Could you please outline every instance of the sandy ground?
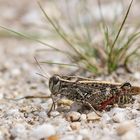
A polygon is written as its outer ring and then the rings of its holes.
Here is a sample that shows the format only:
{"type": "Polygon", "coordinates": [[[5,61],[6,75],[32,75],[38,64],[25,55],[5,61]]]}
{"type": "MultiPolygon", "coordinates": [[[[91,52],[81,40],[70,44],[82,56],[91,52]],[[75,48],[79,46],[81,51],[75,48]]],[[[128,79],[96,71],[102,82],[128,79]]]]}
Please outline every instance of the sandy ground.
{"type": "MultiPolygon", "coordinates": [[[[8,100],[4,98],[19,98],[28,95],[49,95],[50,93],[48,86],[48,80],[37,75],[36,72],[40,72],[38,67],[35,63],[34,56],[42,60],[59,60],[63,62],[66,59],[58,53],[55,54],[50,52],[37,53],[36,51],[44,46],[34,42],[16,38],[7,34],[2,30],[0,36],[0,140],[8,140],[10,139],[23,140],[27,139],[32,140],[44,139],[53,140],[92,140],[112,140],[110,139],[119,140],[140,140],[140,101],[139,96],[135,96],[135,103],[123,108],[114,107],[110,112],[103,112],[101,119],[93,113],[86,114],[82,114],[73,111],[67,112],[63,112],[53,111],[50,118],[46,115],[52,103],[51,99],[47,100],[43,99],[20,100],[18,101],[8,100]]],[[[49,33],[44,31],[46,27],[40,11],[35,0],[27,1],[28,0],[20,1],[16,0],[10,1],[0,0],[0,13],[3,13],[0,19],[0,25],[2,25],[10,28],[27,32],[33,34],[37,32],[37,36],[40,35],[45,36],[45,41],[46,41],[54,45],[56,41],[47,37],[49,33]]],[[[140,82],[140,72],[138,71],[140,67],[138,67],[133,74],[128,74],[120,71],[120,77],[118,77],[114,74],[107,76],[96,77],[99,79],[113,81],[117,79],[117,81],[129,81],[138,86],[140,82]]],[[[50,74],[57,73],[62,74],[61,67],[45,65],[43,67],[45,72],[50,74]]],[[[52,12],[51,12],[53,5],[50,1],[42,1],[50,14],[60,16],[57,10],[52,12]]],[[[133,18],[139,16],[138,8],[138,4],[135,4],[135,8],[133,8],[131,15],[134,15],[133,18]]],[[[57,45],[61,46],[62,42],[57,42],[57,45]]],[[[68,69],[62,71],[69,74],[68,69]]],[[[139,63],[134,64],[139,66],[139,63]]],[[[74,69],[70,69],[71,72],[74,69]]],[[[128,4],[127,0],[126,4],[128,4]]]]}

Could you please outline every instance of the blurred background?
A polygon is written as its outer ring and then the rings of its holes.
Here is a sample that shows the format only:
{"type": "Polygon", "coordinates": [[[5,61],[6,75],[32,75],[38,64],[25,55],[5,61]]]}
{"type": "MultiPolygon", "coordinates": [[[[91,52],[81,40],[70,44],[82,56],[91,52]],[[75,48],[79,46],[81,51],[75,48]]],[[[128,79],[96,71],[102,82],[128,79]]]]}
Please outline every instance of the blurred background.
{"type": "MultiPolygon", "coordinates": [[[[116,36],[123,21],[131,1],[129,0],[101,0],[103,1],[95,0],[70,0],[72,1],[64,0],[41,0],[39,1],[41,8],[36,0],[14,0],[10,1],[4,0],[0,0],[0,26],[16,31],[16,34],[10,32],[0,27],[0,84],[2,85],[16,78],[20,81],[33,79],[37,76],[35,73],[39,71],[35,63],[34,56],[36,57],[45,71],[51,75],[55,73],[64,74],[77,74],[85,76],[87,71],[91,73],[86,76],[91,74],[95,76],[99,74],[111,74],[126,63],[124,55],[127,59],[128,54],[122,53],[119,60],[116,60],[116,64],[112,66],[112,62],[108,63],[109,58],[105,48],[107,40],[111,44],[116,36]],[[67,65],[55,65],[52,63],[63,63],[67,65]],[[49,18],[44,15],[44,10],[49,18]],[[67,66],[68,63],[72,66],[67,66]],[[47,62],[47,64],[43,63],[47,62]]],[[[134,0],[132,6],[125,22],[124,29],[122,32],[120,39],[115,45],[119,48],[125,46],[128,42],[128,38],[133,40],[130,50],[134,50],[138,45],[139,40],[136,34],[139,30],[139,26],[140,22],[139,17],[140,16],[139,9],[140,3],[138,0],[134,0]],[[132,39],[128,37],[133,36],[132,39]]],[[[135,66],[133,74],[137,77],[139,76],[139,71],[138,58],[134,58],[129,64],[132,69],[124,68],[127,71],[120,70],[119,73],[123,72],[123,73],[132,71],[135,66]],[[133,61],[133,66],[131,65],[133,61]]],[[[118,50],[113,50],[113,54],[118,50]]]]}

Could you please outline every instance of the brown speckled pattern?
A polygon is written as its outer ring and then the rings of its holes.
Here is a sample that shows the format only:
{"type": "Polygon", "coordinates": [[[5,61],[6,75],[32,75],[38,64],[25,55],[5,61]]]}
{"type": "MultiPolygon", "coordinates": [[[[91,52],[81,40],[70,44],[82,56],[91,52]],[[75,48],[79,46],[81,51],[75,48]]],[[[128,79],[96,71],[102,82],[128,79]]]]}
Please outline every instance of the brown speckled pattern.
{"type": "Polygon", "coordinates": [[[118,83],[111,83],[103,81],[97,81],[91,80],[87,78],[85,79],[80,77],[72,76],[70,77],[64,76],[55,75],[51,77],[49,83],[51,86],[50,85],[50,90],[54,95],[56,94],[60,94],[62,99],[64,97],[70,100],[78,102],[83,102],[81,103],[87,102],[94,108],[97,110],[103,110],[107,108],[108,106],[109,105],[118,104],[118,106],[123,106],[124,104],[133,103],[134,99],[132,97],[132,88],[134,93],[134,87],[132,87],[130,83],[127,82],[122,84],[118,83]]]}

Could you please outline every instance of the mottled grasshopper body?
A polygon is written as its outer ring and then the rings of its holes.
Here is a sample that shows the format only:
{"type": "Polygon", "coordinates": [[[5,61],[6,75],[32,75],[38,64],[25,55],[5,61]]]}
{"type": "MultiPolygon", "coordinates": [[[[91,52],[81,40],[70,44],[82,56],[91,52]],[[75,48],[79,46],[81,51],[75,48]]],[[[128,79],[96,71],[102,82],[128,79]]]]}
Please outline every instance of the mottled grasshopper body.
{"type": "Polygon", "coordinates": [[[129,103],[133,103],[134,99],[132,98],[132,94],[136,94],[135,91],[138,93],[139,91],[140,93],[140,88],[138,87],[131,86],[131,84],[127,82],[123,83],[124,84],[118,83],[112,83],[104,81],[100,81],[92,80],[87,78],[83,78],[74,76],[65,76],[53,75],[49,80],[49,87],[51,92],[53,96],[57,96],[59,93],[61,98],[65,97],[66,98],[73,101],[84,103],[82,104],[87,105],[90,107],[94,110],[105,110],[112,105],[117,104],[119,105],[117,106],[122,106],[125,104],[129,103]]]}
{"type": "MultiPolygon", "coordinates": [[[[49,99],[47,98],[52,98],[53,102],[52,106],[48,114],[49,115],[55,105],[55,102],[53,97],[59,95],[61,101],[64,97],[65,98],[74,102],[79,102],[83,105],[85,105],[89,107],[96,113],[99,115],[96,111],[96,110],[100,111],[105,110],[107,110],[115,104],[116,104],[120,107],[124,106],[126,104],[135,102],[132,96],[140,93],[140,87],[132,86],[129,82],[121,83],[115,83],[104,81],[93,80],[88,78],[84,78],[75,76],[65,76],[53,75],[53,76],[49,78],[49,88],[51,92],[51,96],[26,96],[22,98],[19,98],[21,99],[40,98],[44,98],[49,99]]],[[[19,100],[19,99],[15,99],[15,100],[19,100]]],[[[67,103],[65,102],[65,104],[69,104],[67,103]]],[[[73,102],[68,102],[71,103],[73,102]]]]}

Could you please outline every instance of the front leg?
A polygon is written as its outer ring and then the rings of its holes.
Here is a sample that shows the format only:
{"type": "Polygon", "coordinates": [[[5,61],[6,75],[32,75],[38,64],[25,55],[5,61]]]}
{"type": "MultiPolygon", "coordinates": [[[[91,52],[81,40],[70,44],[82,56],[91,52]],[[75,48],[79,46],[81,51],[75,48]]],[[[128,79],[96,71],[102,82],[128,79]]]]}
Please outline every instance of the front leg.
{"type": "Polygon", "coordinates": [[[50,118],[51,114],[50,114],[54,108],[54,111],[56,106],[55,103],[58,101],[54,101],[52,97],[52,103],[51,107],[48,112],[47,114],[50,118]]]}
{"type": "Polygon", "coordinates": [[[53,111],[51,110],[55,110],[56,106],[56,102],[58,106],[63,105],[67,106],[71,106],[73,103],[74,102],[68,99],[59,99],[55,101],[53,99],[53,102],[50,109],[49,110],[47,114],[50,118],[51,114],[49,114],[53,111]]]}

